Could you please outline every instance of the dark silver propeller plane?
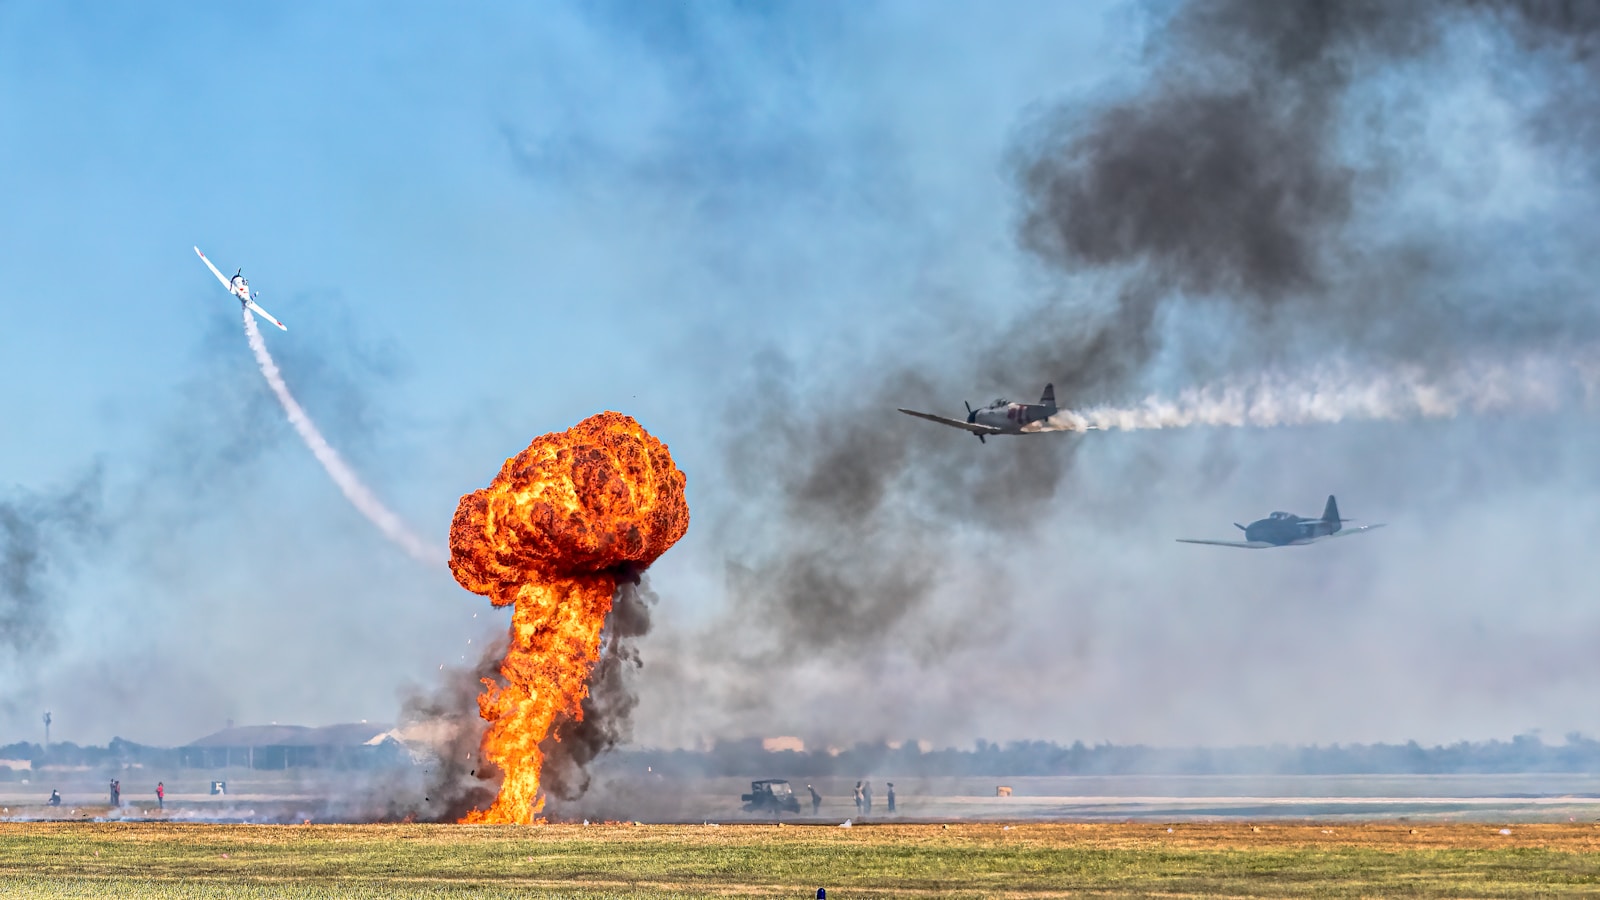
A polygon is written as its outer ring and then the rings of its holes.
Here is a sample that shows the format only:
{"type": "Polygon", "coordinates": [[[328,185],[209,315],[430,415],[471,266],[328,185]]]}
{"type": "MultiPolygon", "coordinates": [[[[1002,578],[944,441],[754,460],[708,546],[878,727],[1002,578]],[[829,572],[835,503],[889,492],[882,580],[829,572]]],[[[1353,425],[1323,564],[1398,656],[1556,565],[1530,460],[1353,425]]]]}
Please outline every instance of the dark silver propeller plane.
{"type": "Polygon", "coordinates": [[[965,421],[903,408],[897,410],[905,414],[969,431],[977,435],[982,443],[987,435],[1040,433],[1051,430],[1048,420],[1057,413],[1053,384],[1046,384],[1039,404],[1025,404],[999,399],[984,407],[975,410],[967,403],[967,417],[965,421]]]}
{"type": "Polygon", "coordinates": [[[1246,540],[1241,542],[1193,539],[1178,539],[1179,542],[1251,549],[1257,549],[1308,544],[1326,538],[1353,535],[1383,527],[1383,522],[1344,530],[1341,523],[1352,520],[1341,519],[1335,497],[1330,494],[1321,519],[1307,518],[1285,512],[1272,512],[1269,517],[1255,521],[1247,526],[1234,523],[1236,527],[1245,532],[1246,540]]]}

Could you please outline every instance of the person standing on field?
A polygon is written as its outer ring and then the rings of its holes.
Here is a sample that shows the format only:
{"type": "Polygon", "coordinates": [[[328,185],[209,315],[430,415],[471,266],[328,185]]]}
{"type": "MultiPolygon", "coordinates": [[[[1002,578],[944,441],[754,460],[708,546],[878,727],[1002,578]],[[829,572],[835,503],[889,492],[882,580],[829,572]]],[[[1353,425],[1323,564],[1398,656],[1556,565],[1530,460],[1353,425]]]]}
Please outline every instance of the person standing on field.
{"type": "MultiPolygon", "coordinates": [[[[156,789],[156,794],[158,801],[158,809],[164,810],[164,783],[158,782],[156,789]]],[[[892,806],[892,799],[891,801],[891,808],[892,806]]]]}

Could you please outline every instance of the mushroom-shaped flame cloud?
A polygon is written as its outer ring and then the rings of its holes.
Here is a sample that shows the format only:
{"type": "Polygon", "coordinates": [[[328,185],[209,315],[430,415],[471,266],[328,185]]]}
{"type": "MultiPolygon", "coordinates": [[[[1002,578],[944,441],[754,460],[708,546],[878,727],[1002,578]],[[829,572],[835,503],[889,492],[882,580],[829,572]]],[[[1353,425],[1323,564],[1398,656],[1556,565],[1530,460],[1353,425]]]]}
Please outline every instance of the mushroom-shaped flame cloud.
{"type": "Polygon", "coordinates": [[[487,596],[497,606],[514,605],[509,645],[497,682],[487,678],[479,703],[481,716],[490,723],[482,744],[483,757],[504,773],[499,795],[488,809],[471,812],[465,822],[528,823],[543,809],[538,792],[543,755],[539,747],[559,714],[581,719],[589,674],[599,656],[601,633],[620,578],[634,578],[685,534],[689,522],[684,475],[674,464],[666,447],[627,415],[605,411],[565,431],[541,436],[505,464],[489,486],[461,498],[450,530],[451,571],[463,588],[487,596]]]}

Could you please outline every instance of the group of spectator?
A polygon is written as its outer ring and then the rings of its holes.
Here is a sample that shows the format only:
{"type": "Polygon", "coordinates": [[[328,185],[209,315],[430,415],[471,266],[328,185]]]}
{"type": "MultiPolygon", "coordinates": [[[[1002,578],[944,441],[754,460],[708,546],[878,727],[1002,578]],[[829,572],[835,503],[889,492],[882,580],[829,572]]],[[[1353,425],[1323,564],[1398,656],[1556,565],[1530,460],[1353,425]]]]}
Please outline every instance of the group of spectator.
{"type": "MultiPolygon", "coordinates": [[[[856,781],[853,794],[858,817],[871,814],[873,802],[872,789],[870,781],[856,781]]],[[[822,798],[813,785],[807,784],[806,788],[810,796],[813,816],[819,815],[822,798]]],[[[887,786],[887,812],[891,814],[896,813],[896,797],[894,785],[891,781],[887,786]]]]}
{"type": "MultiPolygon", "coordinates": [[[[854,800],[858,815],[866,816],[872,814],[873,796],[870,781],[857,781],[854,790],[854,800]]],[[[891,814],[896,813],[896,797],[893,783],[887,783],[887,812],[891,814]]]]}
{"type": "MultiPolygon", "coordinates": [[[[120,780],[112,779],[109,783],[109,799],[111,807],[121,807],[121,789],[120,780]]],[[[164,810],[164,802],[165,794],[164,783],[158,781],[155,789],[155,793],[158,803],[158,809],[164,810]]],[[[58,789],[53,788],[47,804],[53,807],[58,807],[62,805],[62,799],[58,789]]]]}

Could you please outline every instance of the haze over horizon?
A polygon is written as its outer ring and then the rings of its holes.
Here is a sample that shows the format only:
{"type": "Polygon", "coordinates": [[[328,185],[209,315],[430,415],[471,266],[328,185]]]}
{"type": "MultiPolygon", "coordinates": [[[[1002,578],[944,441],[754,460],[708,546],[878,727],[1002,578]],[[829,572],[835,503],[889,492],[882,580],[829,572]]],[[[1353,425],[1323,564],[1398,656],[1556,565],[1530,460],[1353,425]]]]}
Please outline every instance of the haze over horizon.
{"type": "MultiPolygon", "coordinates": [[[[195,243],[227,273],[239,266],[291,331],[264,335],[288,386],[352,469],[426,541],[442,545],[456,503],[535,437],[609,408],[633,415],[665,443],[688,478],[689,534],[649,572],[654,630],[641,640],[633,739],[641,746],[695,746],[709,739],[797,735],[811,746],[918,737],[940,746],[1027,739],[1190,746],[1476,740],[1600,733],[1590,546],[1600,524],[1594,393],[1600,350],[1592,49],[1600,23],[1487,0],[1414,11],[1350,2],[1317,19],[1296,3],[1190,2],[927,4],[485,5],[469,15],[373,4],[326,10],[0,6],[0,310],[0,420],[12,424],[0,446],[0,743],[39,739],[47,708],[55,741],[182,743],[235,723],[385,721],[506,628],[506,614],[395,549],[346,503],[285,420],[238,330],[237,306],[193,256],[195,243]],[[1527,396],[1442,417],[989,438],[898,415],[897,405],[955,416],[998,395],[1030,403],[1052,381],[1063,408],[1124,407],[1244,379],[1290,390],[1329,366],[1369,381],[1491,368],[1534,354],[1559,362],[1562,384],[1535,373],[1527,396]],[[1347,541],[1257,553],[1180,545],[1282,509],[1315,516],[1331,492],[1346,516],[1388,527],[1347,541]]],[[[1505,387],[1490,379],[1468,383],[1470,398],[1505,387]]]]}

